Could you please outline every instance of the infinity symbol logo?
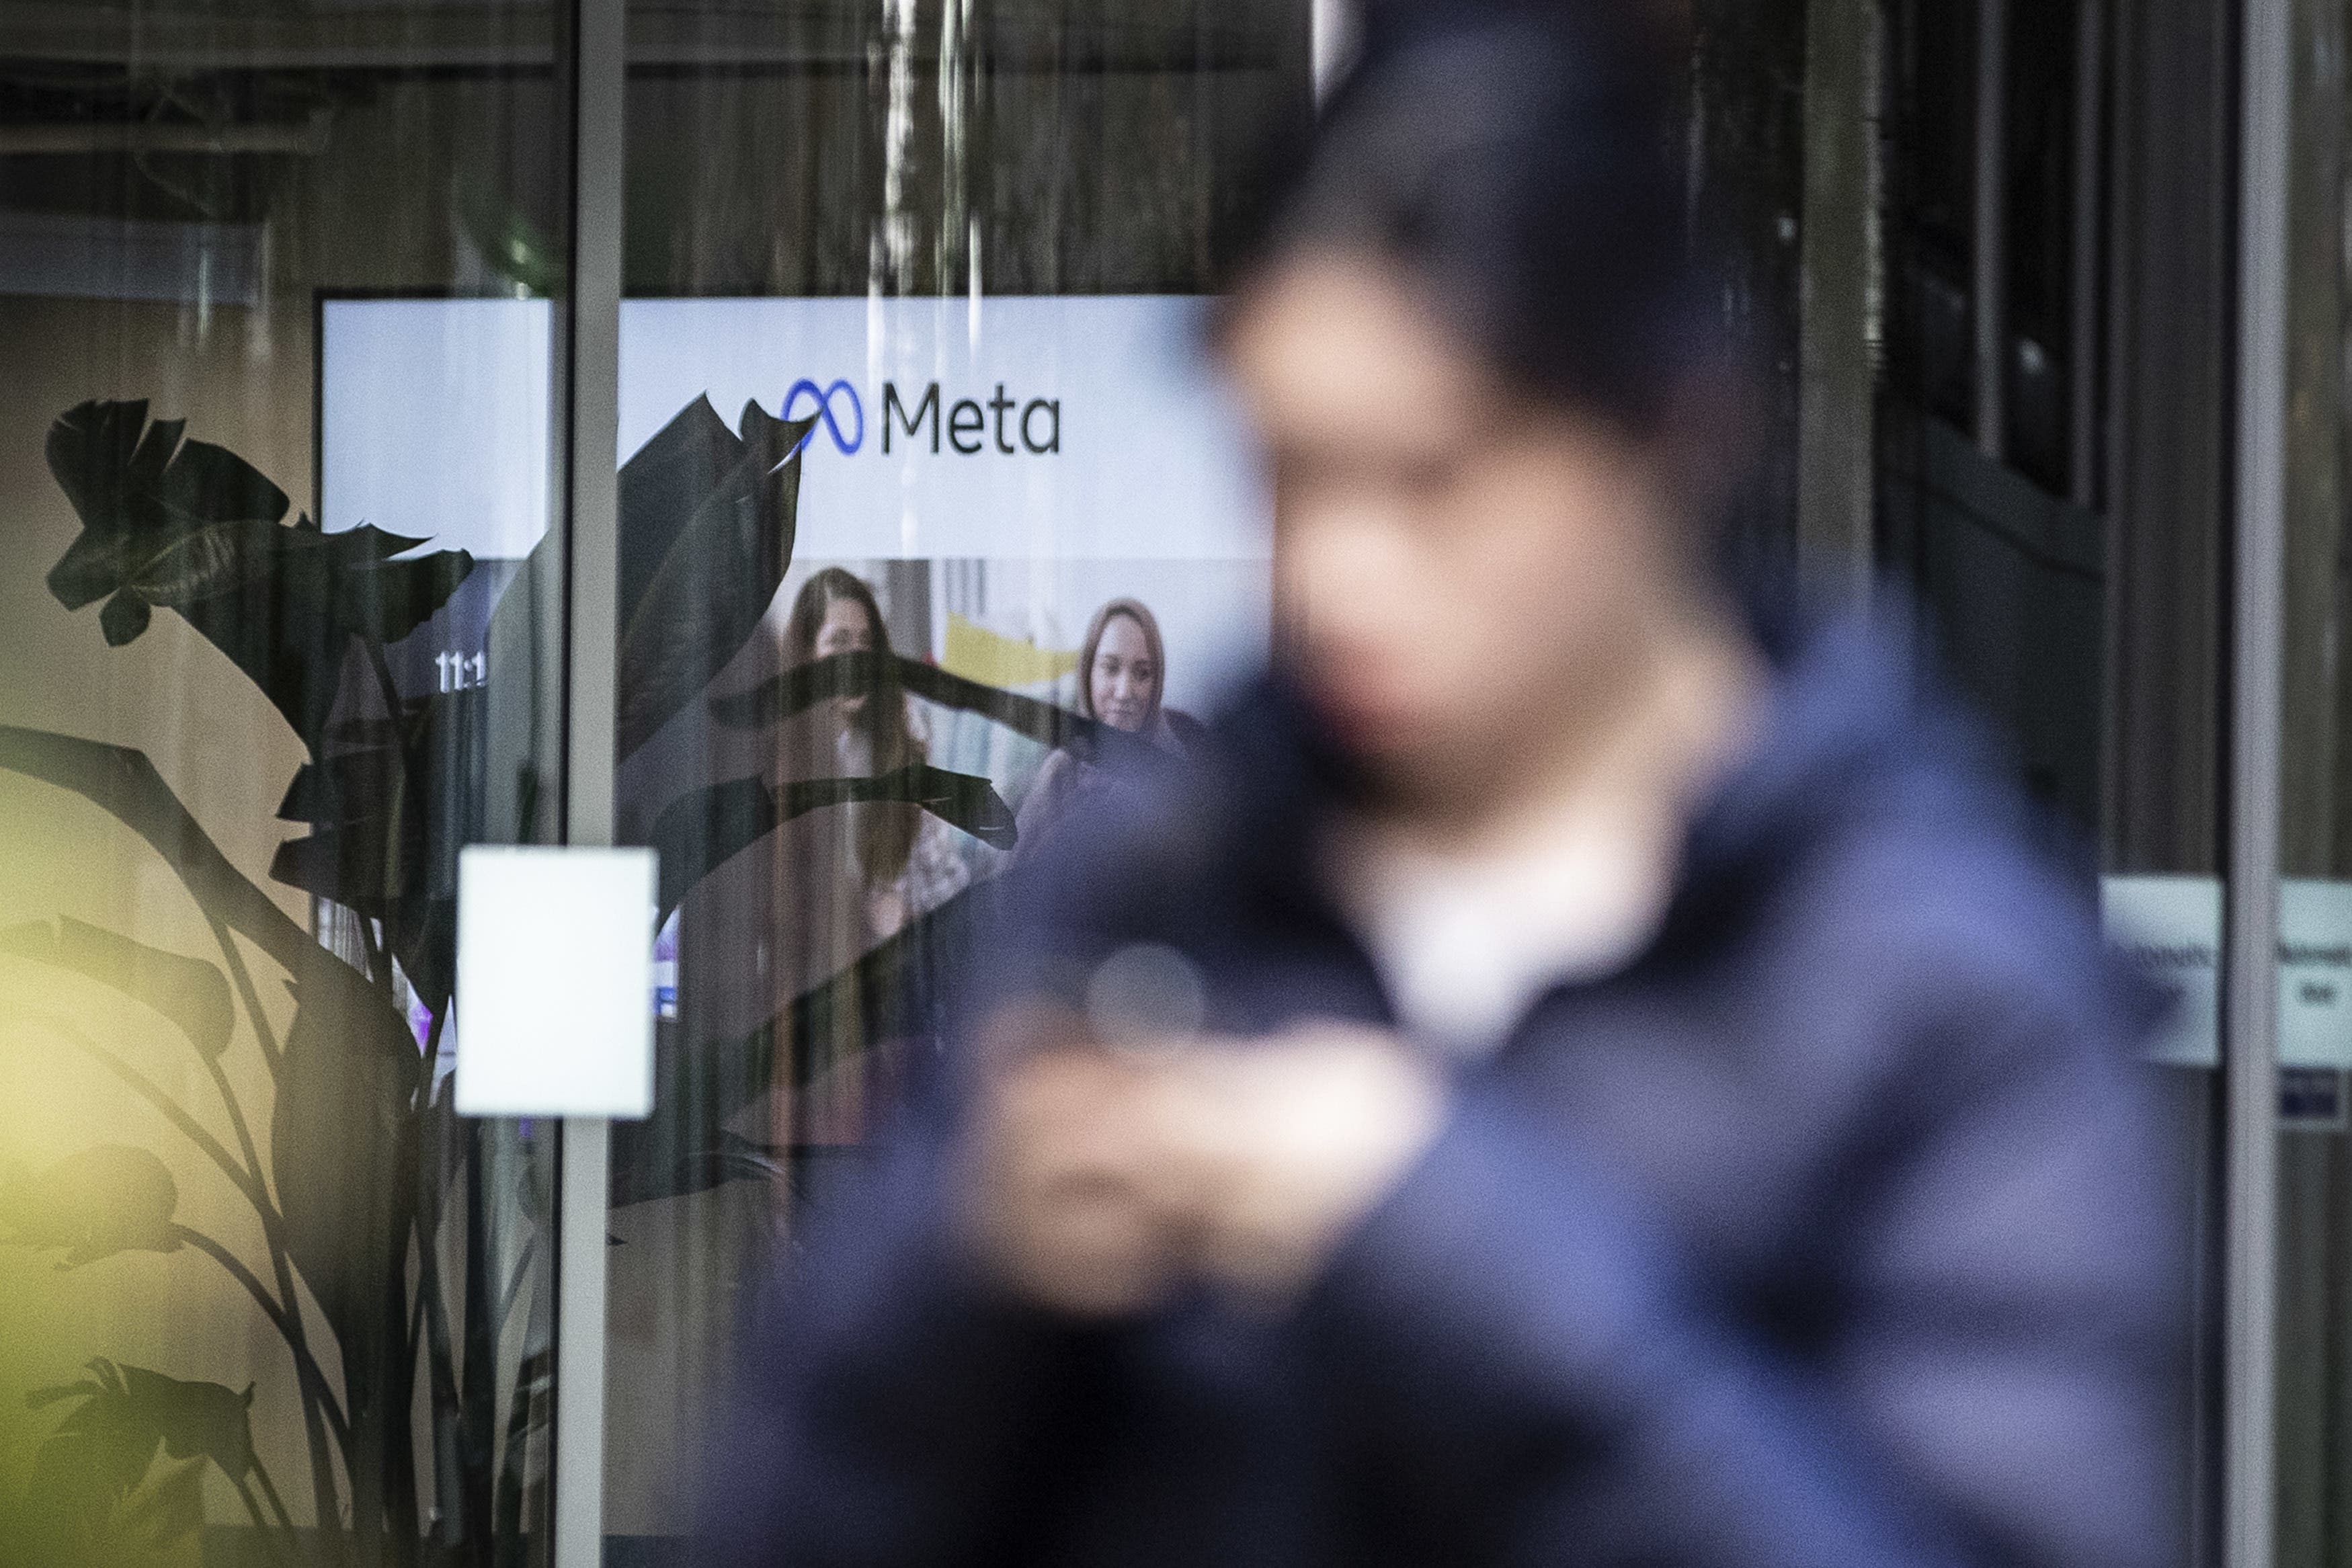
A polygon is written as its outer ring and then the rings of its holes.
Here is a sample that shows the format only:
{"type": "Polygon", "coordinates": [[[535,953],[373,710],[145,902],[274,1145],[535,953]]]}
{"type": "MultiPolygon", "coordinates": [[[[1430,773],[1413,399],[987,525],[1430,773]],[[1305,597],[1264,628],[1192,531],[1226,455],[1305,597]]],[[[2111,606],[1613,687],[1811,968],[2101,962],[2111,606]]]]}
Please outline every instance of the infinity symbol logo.
{"type": "MultiPolygon", "coordinates": [[[[835,380],[828,386],[820,387],[815,382],[804,378],[795,382],[786,395],[780,415],[787,423],[796,418],[799,401],[804,394],[814,401],[814,411],[839,453],[852,455],[861,449],[866,433],[862,402],[855,387],[847,380],[835,380]],[[845,398],[855,423],[853,433],[845,435],[835,412],[835,400],[845,398]]],[[[796,455],[816,434],[814,428],[794,450],[796,455]]]]}

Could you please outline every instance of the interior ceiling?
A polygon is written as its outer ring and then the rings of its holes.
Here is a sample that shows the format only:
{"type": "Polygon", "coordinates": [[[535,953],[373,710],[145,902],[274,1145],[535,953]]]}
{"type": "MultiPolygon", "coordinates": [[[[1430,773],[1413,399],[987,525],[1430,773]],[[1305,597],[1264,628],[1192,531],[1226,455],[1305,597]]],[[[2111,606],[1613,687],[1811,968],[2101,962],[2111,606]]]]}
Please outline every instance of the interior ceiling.
{"type": "MultiPolygon", "coordinates": [[[[551,79],[568,0],[0,0],[0,212],[221,222],[258,221],[289,164],[319,156],[345,119],[389,92],[432,82],[551,79]]],[[[1303,69],[1308,0],[913,0],[912,26],[899,31],[902,0],[627,0],[630,74],[675,81],[940,69],[943,57],[988,75],[1233,72],[1303,69]]]]}

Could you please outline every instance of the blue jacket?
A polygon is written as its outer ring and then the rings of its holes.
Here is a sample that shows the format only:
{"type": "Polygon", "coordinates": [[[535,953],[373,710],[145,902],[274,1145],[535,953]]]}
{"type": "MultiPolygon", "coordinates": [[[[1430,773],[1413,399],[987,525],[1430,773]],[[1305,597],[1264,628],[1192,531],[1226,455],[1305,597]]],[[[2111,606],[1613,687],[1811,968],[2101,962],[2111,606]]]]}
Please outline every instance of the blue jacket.
{"type": "MultiPolygon", "coordinates": [[[[751,1339],[709,1500],[709,1552],[721,1563],[817,1565],[1647,1564],[1717,1568],[2025,1564],[2138,1568],[2168,1561],[2177,1541],[2179,1324],[2169,1172],[2134,1054],[2135,984],[2109,967],[2084,896],[2046,870],[1962,725],[1871,638],[1848,630],[1781,650],[1765,737],[1692,823],[1679,889],[1656,943],[1622,973],[1542,997],[1496,1058],[1460,1073],[1448,1128],[1292,1313],[1271,1318],[1202,1297],[1124,1326],[1074,1326],[992,1297],[961,1255],[952,1223],[953,1062],[819,1232],[751,1339]]],[[[979,994],[1080,983],[1089,960],[1139,939],[1175,946],[1208,977],[1213,1025],[1247,1034],[1306,1015],[1386,1020],[1379,977],[1318,886],[1308,850],[1335,774],[1296,706],[1268,685],[1226,716],[1198,768],[1130,789],[1014,895],[1020,936],[984,956],[979,994]]]]}

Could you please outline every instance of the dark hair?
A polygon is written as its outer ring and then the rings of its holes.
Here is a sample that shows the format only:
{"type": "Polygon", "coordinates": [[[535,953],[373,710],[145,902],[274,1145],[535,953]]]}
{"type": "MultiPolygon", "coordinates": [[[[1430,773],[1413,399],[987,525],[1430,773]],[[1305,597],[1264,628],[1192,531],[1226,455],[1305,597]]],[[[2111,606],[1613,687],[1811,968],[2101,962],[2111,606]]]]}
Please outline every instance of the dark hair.
{"type": "Polygon", "coordinates": [[[1654,425],[1684,383],[1721,352],[1675,155],[1675,58],[1654,7],[1616,0],[1391,0],[1370,6],[1360,61],[1329,99],[1315,134],[1295,153],[1277,138],[1253,206],[1225,235],[1227,276],[1244,295],[1250,274],[1291,253],[1323,246],[1367,251],[1405,268],[1481,354],[1525,390],[1643,428],[1654,425]]]}
{"type": "MultiPolygon", "coordinates": [[[[843,601],[858,605],[867,619],[880,674],[856,720],[868,743],[872,773],[881,775],[922,759],[924,748],[912,733],[886,622],[871,588],[856,575],[835,566],[814,572],[796,595],[785,629],[786,664],[795,665],[814,661],[818,636],[830,606],[843,601]]],[[[876,884],[894,882],[906,867],[920,824],[919,808],[870,804],[856,808],[861,861],[866,876],[876,884]]],[[[834,771],[834,759],[830,755],[812,760],[825,774],[834,771]]]]}

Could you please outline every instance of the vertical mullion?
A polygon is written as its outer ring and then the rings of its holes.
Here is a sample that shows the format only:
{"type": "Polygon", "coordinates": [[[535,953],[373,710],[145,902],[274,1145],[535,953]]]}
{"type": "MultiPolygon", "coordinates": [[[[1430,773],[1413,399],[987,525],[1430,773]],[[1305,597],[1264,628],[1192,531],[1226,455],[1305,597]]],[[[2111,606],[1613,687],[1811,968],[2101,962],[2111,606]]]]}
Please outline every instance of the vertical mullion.
{"type": "MultiPolygon", "coordinates": [[[[573,846],[608,846],[614,838],[618,622],[617,417],[626,0],[575,0],[572,68],[573,244],[566,360],[567,686],[565,838],[573,846]]],[[[599,1568],[603,1544],[609,1124],[600,1119],[568,1119],[563,1127],[560,1178],[554,1498],[556,1568],[599,1568]]]]}
{"type": "Polygon", "coordinates": [[[2004,455],[2006,431],[2007,259],[2007,0],[1979,0],[1975,110],[1972,312],[1974,360],[1974,416],[1978,445],[1986,455],[1999,459],[2004,455]]]}
{"type": "Polygon", "coordinates": [[[1874,302],[1878,294],[1877,107],[1881,37],[1876,0],[1814,0],[1807,8],[1803,214],[1801,230],[1799,485],[1799,559],[1810,581],[1853,604],[1866,600],[1873,577],[1875,380],[1874,302]]]}
{"type": "Polygon", "coordinates": [[[2098,506],[2097,465],[2099,322],[2101,264],[2100,247],[2104,157],[2105,86],[2106,78],[2105,0],[2078,0],[2074,95],[2073,222],[2070,292],[2071,341],[2069,354],[2070,426],[2069,431],[2070,499],[2086,510],[2098,506]]]}
{"type": "Polygon", "coordinates": [[[2224,1568],[2270,1568],[2273,1545],[2276,1259],[2277,972],[2286,404],[2286,303],[2291,19],[2285,0],[2251,0],[2245,5],[2241,106],[2236,538],[2227,977],[2223,1488],[2224,1568]]]}

